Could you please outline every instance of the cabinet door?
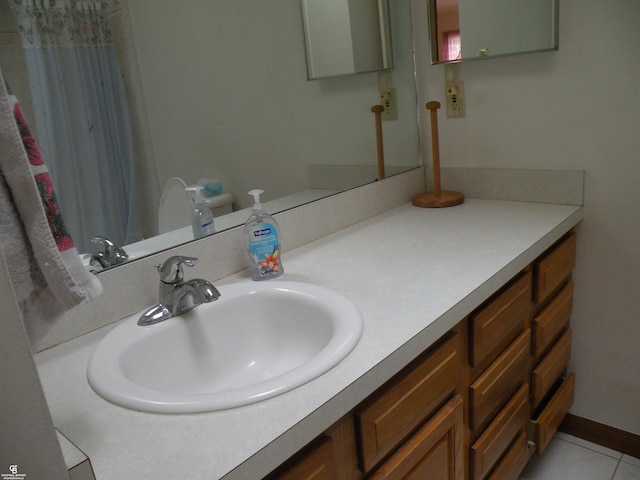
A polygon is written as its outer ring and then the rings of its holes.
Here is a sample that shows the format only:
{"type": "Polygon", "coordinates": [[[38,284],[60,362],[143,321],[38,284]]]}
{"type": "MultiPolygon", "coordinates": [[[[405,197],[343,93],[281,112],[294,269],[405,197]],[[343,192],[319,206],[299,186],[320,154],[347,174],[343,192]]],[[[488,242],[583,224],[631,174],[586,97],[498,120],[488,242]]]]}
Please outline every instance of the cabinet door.
{"type": "Polygon", "coordinates": [[[536,445],[536,452],[539,456],[543,453],[568,411],[574,400],[575,384],[575,373],[570,373],[558,389],[543,411],[532,423],[534,437],[534,441],[536,445]]]}
{"type": "Polygon", "coordinates": [[[528,272],[521,276],[507,288],[480,309],[472,314],[470,318],[470,363],[472,367],[484,367],[496,359],[499,355],[528,325],[528,321],[532,306],[531,297],[532,274],[528,272]]]}
{"type": "Polygon", "coordinates": [[[356,412],[356,416],[361,444],[361,455],[364,472],[368,472],[428,417],[453,394],[459,385],[461,361],[459,351],[459,335],[454,334],[430,350],[426,354],[386,385],[360,408],[356,412]]]}
{"type": "Polygon", "coordinates": [[[576,249],[576,233],[571,233],[564,239],[555,246],[550,249],[535,265],[535,286],[534,290],[536,303],[541,304],[569,277],[575,265],[576,249]]]}
{"type": "Polygon", "coordinates": [[[470,385],[470,400],[471,428],[476,431],[482,428],[490,418],[494,416],[520,387],[527,382],[530,370],[530,328],[520,335],[490,367],[470,385]]]}
{"type": "Polygon", "coordinates": [[[536,367],[532,373],[532,396],[534,409],[537,408],[547,394],[566,368],[570,358],[571,348],[571,328],[568,328],[556,343],[550,351],[536,367]]]}
{"type": "Polygon", "coordinates": [[[533,351],[534,359],[537,361],[541,356],[552,344],[568,324],[573,310],[573,283],[571,280],[533,320],[533,351]]]}
{"type": "Polygon", "coordinates": [[[533,453],[528,451],[527,435],[522,431],[511,446],[494,471],[487,478],[487,480],[517,480],[520,474],[533,453]]]}
{"type": "Polygon", "coordinates": [[[335,480],[337,476],[336,462],[334,456],[334,450],[331,438],[327,437],[322,437],[317,444],[296,461],[269,477],[269,480],[335,480]]]}
{"type": "Polygon", "coordinates": [[[267,480],[361,480],[362,476],[358,466],[355,431],[353,417],[347,416],[335,424],[321,436],[302,450],[291,459],[267,477],[267,480]]]}
{"type": "Polygon", "coordinates": [[[376,480],[460,480],[464,479],[463,466],[463,401],[461,395],[456,395],[447,403],[397,450],[394,454],[377,469],[370,478],[376,480]]]}
{"type": "Polygon", "coordinates": [[[529,385],[525,384],[518,391],[495,419],[472,446],[470,459],[472,480],[482,480],[491,471],[498,461],[505,453],[516,438],[521,434],[525,436],[530,414],[529,401],[529,385]]]}

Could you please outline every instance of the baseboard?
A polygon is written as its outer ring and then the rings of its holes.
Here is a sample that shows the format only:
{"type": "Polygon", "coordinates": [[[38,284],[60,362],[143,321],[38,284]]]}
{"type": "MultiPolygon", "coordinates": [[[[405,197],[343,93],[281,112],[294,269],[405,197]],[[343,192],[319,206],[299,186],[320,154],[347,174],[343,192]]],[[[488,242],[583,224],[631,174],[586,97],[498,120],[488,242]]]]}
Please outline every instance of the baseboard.
{"type": "Polygon", "coordinates": [[[640,459],[640,435],[638,435],[612,427],[587,419],[570,414],[567,414],[559,429],[562,432],[597,444],[623,453],[640,459]]]}

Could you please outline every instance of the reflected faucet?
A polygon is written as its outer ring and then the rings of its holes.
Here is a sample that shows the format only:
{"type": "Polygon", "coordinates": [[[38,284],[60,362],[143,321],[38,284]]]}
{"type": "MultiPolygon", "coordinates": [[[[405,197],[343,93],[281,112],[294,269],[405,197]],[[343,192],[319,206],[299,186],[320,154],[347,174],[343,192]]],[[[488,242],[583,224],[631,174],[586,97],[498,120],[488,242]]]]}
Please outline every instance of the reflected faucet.
{"type": "Polygon", "coordinates": [[[101,244],[103,248],[102,251],[96,252],[92,254],[89,264],[93,267],[97,267],[102,269],[121,264],[127,261],[129,257],[123,248],[117,245],[105,237],[101,236],[95,236],[90,239],[91,242],[101,244]]]}
{"type": "Polygon", "coordinates": [[[220,293],[209,281],[201,279],[193,279],[185,282],[182,264],[193,268],[199,259],[193,257],[179,256],[172,256],[161,265],[156,266],[160,276],[159,303],[149,309],[141,315],[138,321],[138,325],[145,326],[154,324],[184,313],[203,303],[207,303],[216,300],[220,297],[220,293]]]}

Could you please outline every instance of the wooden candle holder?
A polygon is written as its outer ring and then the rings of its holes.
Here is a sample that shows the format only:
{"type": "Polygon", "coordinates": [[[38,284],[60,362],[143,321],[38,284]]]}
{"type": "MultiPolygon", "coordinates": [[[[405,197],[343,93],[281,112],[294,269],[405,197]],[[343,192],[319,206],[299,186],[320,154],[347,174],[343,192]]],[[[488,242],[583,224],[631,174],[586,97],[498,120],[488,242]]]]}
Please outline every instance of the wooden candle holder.
{"type": "Polygon", "coordinates": [[[413,205],[426,208],[431,208],[448,207],[458,205],[464,202],[464,196],[461,192],[447,191],[443,191],[441,187],[439,150],[437,111],[441,106],[439,102],[435,101],[431,101],[426,104],[426,108],[430,111],[432,146],[433,172],[434,180],[434,192],[427,192],[414,196],[413,201],[413,205]]]}

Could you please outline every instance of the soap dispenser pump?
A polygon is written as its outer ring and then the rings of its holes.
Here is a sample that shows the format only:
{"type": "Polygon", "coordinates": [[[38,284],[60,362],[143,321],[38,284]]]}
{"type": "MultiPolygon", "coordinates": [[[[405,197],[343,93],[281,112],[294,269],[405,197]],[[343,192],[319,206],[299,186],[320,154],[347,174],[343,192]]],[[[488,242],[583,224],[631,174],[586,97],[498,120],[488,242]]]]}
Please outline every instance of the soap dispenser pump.
{"type": "Polygon", "coordinates": [[[215,233],[215,229],[214,218],[212,213],[205,203],[202,192],[204,187],[200,185],[186,187],[186,190],[189,195],[192,205],[192,227],[194,239],[197,239],[215,233]]]}
{"type": "Polygon", "coordinates": [[[244,226],[244,233],[245,243],[249,258],[253,280],[262,280],[280,277],[284,272],[282,264],[279,229],[276,221],[265,209],[259,199],[264,190],[255,189],[247,192],[255,198],[250,216],[244,226]]]}

